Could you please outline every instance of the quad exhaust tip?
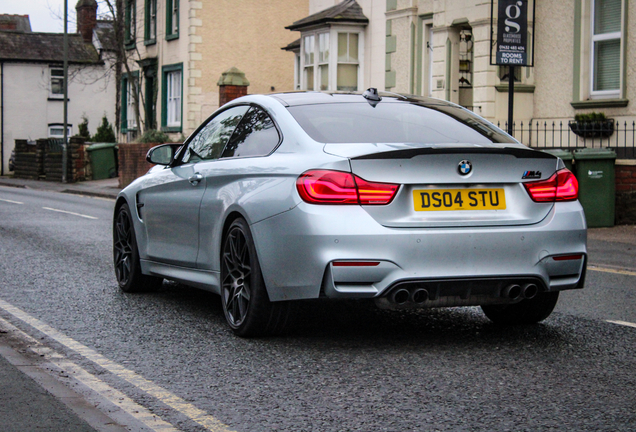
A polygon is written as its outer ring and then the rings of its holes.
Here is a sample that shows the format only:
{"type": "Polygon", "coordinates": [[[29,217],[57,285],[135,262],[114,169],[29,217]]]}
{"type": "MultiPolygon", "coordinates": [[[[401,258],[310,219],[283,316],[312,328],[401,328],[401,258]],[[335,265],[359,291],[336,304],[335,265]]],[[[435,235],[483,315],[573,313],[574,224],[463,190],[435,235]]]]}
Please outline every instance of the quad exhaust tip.
{"type": "MultiPolygon", "coordinates": [[[[416,285],[408,288],[397,288],[388,295],[389,302],[398,306],[403,306],[407,304],[418,306],[423,306],[431,299],[429,291],[425,287],[416,285]]],[[[528,282],[523,283],[512,283],[503,288],[499,297],[515,301],[525,299],[534,299],[539,293],[540,289],[536,283],[528,282]]]]}
{"type": "Polygon", "coordinates": [[[395,290],[391,295],[391,301],[396,304],[398,305],[402,305],[406,304],[409,300],[410,296],[410,294],[408,290],[402,288],[402,289],[395,290]]]}
{"type": "Polygon", "coordinates": [[[429,298],[429,294],[427,290],[422,288],[417,288],[419,289],[416,289],[411,293],[410,300],[417,305],[421,305],[425,303],[429,298]]]}
{"type": "Polygon", "coordinates": [[[536,284],[532,283],[527,283],[522,286],[516,284],[512,284],[506,287],[502,292],[502,297],[507,298],[513,300],[522,299],[530,299],[534,298],[538,294],[539,290],[536,284]]]}
{"type": "Polygon", "coordinates": [[[522,297],[523,291],[520,285],[516,284],[512,284],[503,289],[502,296],[503,297],[508,298],[512,300],[514,300],[518,299],[522,297]]]}
{"type": "Polygon", "coordinates": [[[531,299],[535,297],[538,294],[539,290],[536,284],[530,283],[524,285],[522,290],[523,292],[523,297],[526,299],[531,299]]]}

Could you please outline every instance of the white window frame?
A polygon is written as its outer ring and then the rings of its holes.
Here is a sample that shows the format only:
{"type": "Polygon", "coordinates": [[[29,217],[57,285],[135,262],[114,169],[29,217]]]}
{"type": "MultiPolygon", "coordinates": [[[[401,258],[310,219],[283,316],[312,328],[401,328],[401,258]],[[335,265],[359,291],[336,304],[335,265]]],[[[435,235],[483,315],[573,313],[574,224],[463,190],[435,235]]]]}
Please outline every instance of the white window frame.
{"type": "Polygon", "coordinates": [[[337,91],[337,69],[339,64],[352,65],[358,65],[357,76],[357,89],[352,91],[361,91],[361,40],[363,36],[360,32],[352,31],[348,29],[342,29],[335,32],[335,49],[334,54],[335,60],[333,88],[337,91]],[[344,33],[348,34],[348,39],[350,34],[357,34],[358,38],[358,58],[357,62],[342,62],[338,61],[338,42],[340,33],[344,33]]]}
{"type": "Polygon", "coordinates": [[[181,108],[182,110],[182,85],[183,75],[181,70],[175,70],[166,72],[166,127],[181,127],[182,117],[181,108]],[[179,79],[176,80],[177,75],[179,79]]]}
{"type": "Polygon", "coordinates": [[[316,72],[317,66],[316,62],[317,58],[316,45],[317,34],[314,32],[310,33],[303,33],[301,39],[301,82],[302,90],[308,90],[308,80],[306,70],[309,67],[313,67],[313,85],[311,90],[316,90],[316,72]],[[306,56],[311,54],[313,51],[313,63],[310,65],[307,63],[306,56]],[[310,37],[313,45],[311,49],[306,49],[307,41],[310,37]]]}
{"type": "MultiPolygon", "coordinates": [[[[51,124],[49,125],[48,126],[48,137],[51,138],[57,138],[62,139],[64,138],[63,131],[63,124],[51,124]],[[52,131],[54,129],[58,129],[62,132],[58,135],[59,134],[53,134],[52,131]]],[[[71,137],[72,135],[72,125],[68,124],[67,125],[67,137],[71,137]]]]}
{"type": "Polygon", "coordinates": [[[329,83],[327,91],[336,91],[337,87],[338,43],[338,33],[353,33],[358,34],[358,63],[357,90],[360,91],[365,88],[363,80],[364,72],[365,28],[360,26],[350,26],[338,25],[340,26],[325,27],[301,33],[300,66],[300,89],[307,90],[307,86],[305,68],[310,65],[305,64],[305,37],[310,36],[314,36],[314,60],[313,64],[314,70],[314,90],[320,90],[319,64],[324,64],[319,62],[319,34],[324,33],[329,33],[329,83]]]}
{"type": "Polygon", "coordinates": [[[433,75],[434,51],[433,39],[434,35],[433,30],[433,21],[431,20],[424,23],[425,44],[424,44],[423,48],[426,54],[424,57],[425,67],[423,68],[425,76],[426,88],[423,92],[427,97],[433,97],[434,84],[433,75]]]}
{"type": "Polygon", "coordinates": [[[157,40],[157,0],[149,0],[149,36],[149,40],[157,40]]]}
{"type": "Polygon", "coordinates": [[[622,95],[623,84],[624,52],[623,47],[625,43],[623,39],[624,31],[624,26],[625,2],[621,0],[621,16],[620,18],[621,30],[617,32],[606,33],[597,35],[595,33],[595,6],[596,0],[590,0],[590,61],[589,86],[590,98],[594,99],[613,98],[618,98],[622,95]],[[594,90],[595,68],[595,42],[618,40],[620,44],[619,87],[618,89],[597,91],[594,90]]]}
{"type": "Polygon", "coordinates": [[[323,91],[329,90],[330,76],[331,68],[330,61],[331,53],[330,32],[320,32],[316,34],[317,48],[315,56],[315,73],[317,85],[316,90],[323,91]],[[327,66],[327,88],[325,89],[321,88],[322,84],[321,66],[327,66]],[[323,52],[322,47],[327,48],[324,51],[326,54],[325,58],[320,58],[323,52]],[[322,42],[326,39],[325,43],[322,42]]]}
{"type": "Polygon", "coordinates": [[[57,99],[63,99],[64,95],[64,83],[63,68],[59,67],[49,67],[49,97],[57,99]],[[62,93],[53,93],[53,80],[61,80],[62,86],[62,93]],[[53,73],[54,70],[63,72],[61,76],[54,76],[53,73]]]}
{"type": "Polygon", "coordinates": [[[126,98],[127,108],[126,112],[127,116],[127,131],[136,130],[138,125],[137,124],[135,112],[135,99],[133,96],[134,89],[133,84],[133,80],[137,80],[137,90],[139,90],[139,83],[137,78],[133,76],[129,76],[127,80],[127,90],[126,98]]]}
{"type": "Polygon", "coordinates": [[[175,35],[179,33],[179,0],[174,0],[172,1],[171,20],[171,35],[175,35]]]}
{"type": "Polygon", "coordinates": [[[300,90],[301,88],[301,77],[302,73],[301,64],[301,56],[300,52],[296,53],[295,52],[294,67],[294,89],[296,90],[300,90]]]}

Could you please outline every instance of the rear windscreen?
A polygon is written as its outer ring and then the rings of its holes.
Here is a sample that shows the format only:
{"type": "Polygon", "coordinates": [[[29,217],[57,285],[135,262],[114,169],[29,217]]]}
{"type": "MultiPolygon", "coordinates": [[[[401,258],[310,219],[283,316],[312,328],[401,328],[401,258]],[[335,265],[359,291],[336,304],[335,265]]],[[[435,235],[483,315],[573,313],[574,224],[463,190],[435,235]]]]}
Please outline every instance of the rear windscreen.
{"type": "Polygon", "coordinates": [[[447,143],[515,143],[516,141],[490,123],[464,109],[447,105],[431,105],[425,106],[414,103],[379,103],[375,108],[365,101],[358,103],[322,104],[304,105],[287,107],[290,112],[305,131],[316,141],[323,143],[420,143],[424,144],[447,143]]]}

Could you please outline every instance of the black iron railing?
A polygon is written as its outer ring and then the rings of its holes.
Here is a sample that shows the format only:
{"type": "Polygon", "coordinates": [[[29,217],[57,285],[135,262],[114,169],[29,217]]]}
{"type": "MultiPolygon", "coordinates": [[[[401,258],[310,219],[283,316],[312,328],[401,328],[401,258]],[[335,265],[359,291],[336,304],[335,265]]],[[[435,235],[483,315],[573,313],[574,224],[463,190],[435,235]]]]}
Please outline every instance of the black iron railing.
{"type": "MultiPolygon", "coordinates": [[[[537,121],[513,123],[513,136],[524,144],[534,148],[562,148],[566,149],[587,148],[610,148],[617,152],[618,159],[636,159],[636,121],[628,122],[614,121],[610,119],[606,121],[600,122],[599,121],[584,123],[572,121],[537,121]]],[[[498,127],[507,130],[507,123],[496,122],[498,127]]]]}

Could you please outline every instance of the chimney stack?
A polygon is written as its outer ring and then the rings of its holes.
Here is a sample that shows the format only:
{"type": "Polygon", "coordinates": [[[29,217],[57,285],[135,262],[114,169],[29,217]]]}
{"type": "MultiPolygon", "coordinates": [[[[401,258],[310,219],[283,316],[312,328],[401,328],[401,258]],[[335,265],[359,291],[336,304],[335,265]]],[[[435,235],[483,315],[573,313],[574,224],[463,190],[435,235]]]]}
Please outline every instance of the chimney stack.
{"type": "Polygon", "coordinates": [[[96,25],[97,11],[98,6],[96,0],[79,0],[76,6],[77,32],[81,34],[85,43],[90,44],[92,43],[93,31],[96,25]]]}

